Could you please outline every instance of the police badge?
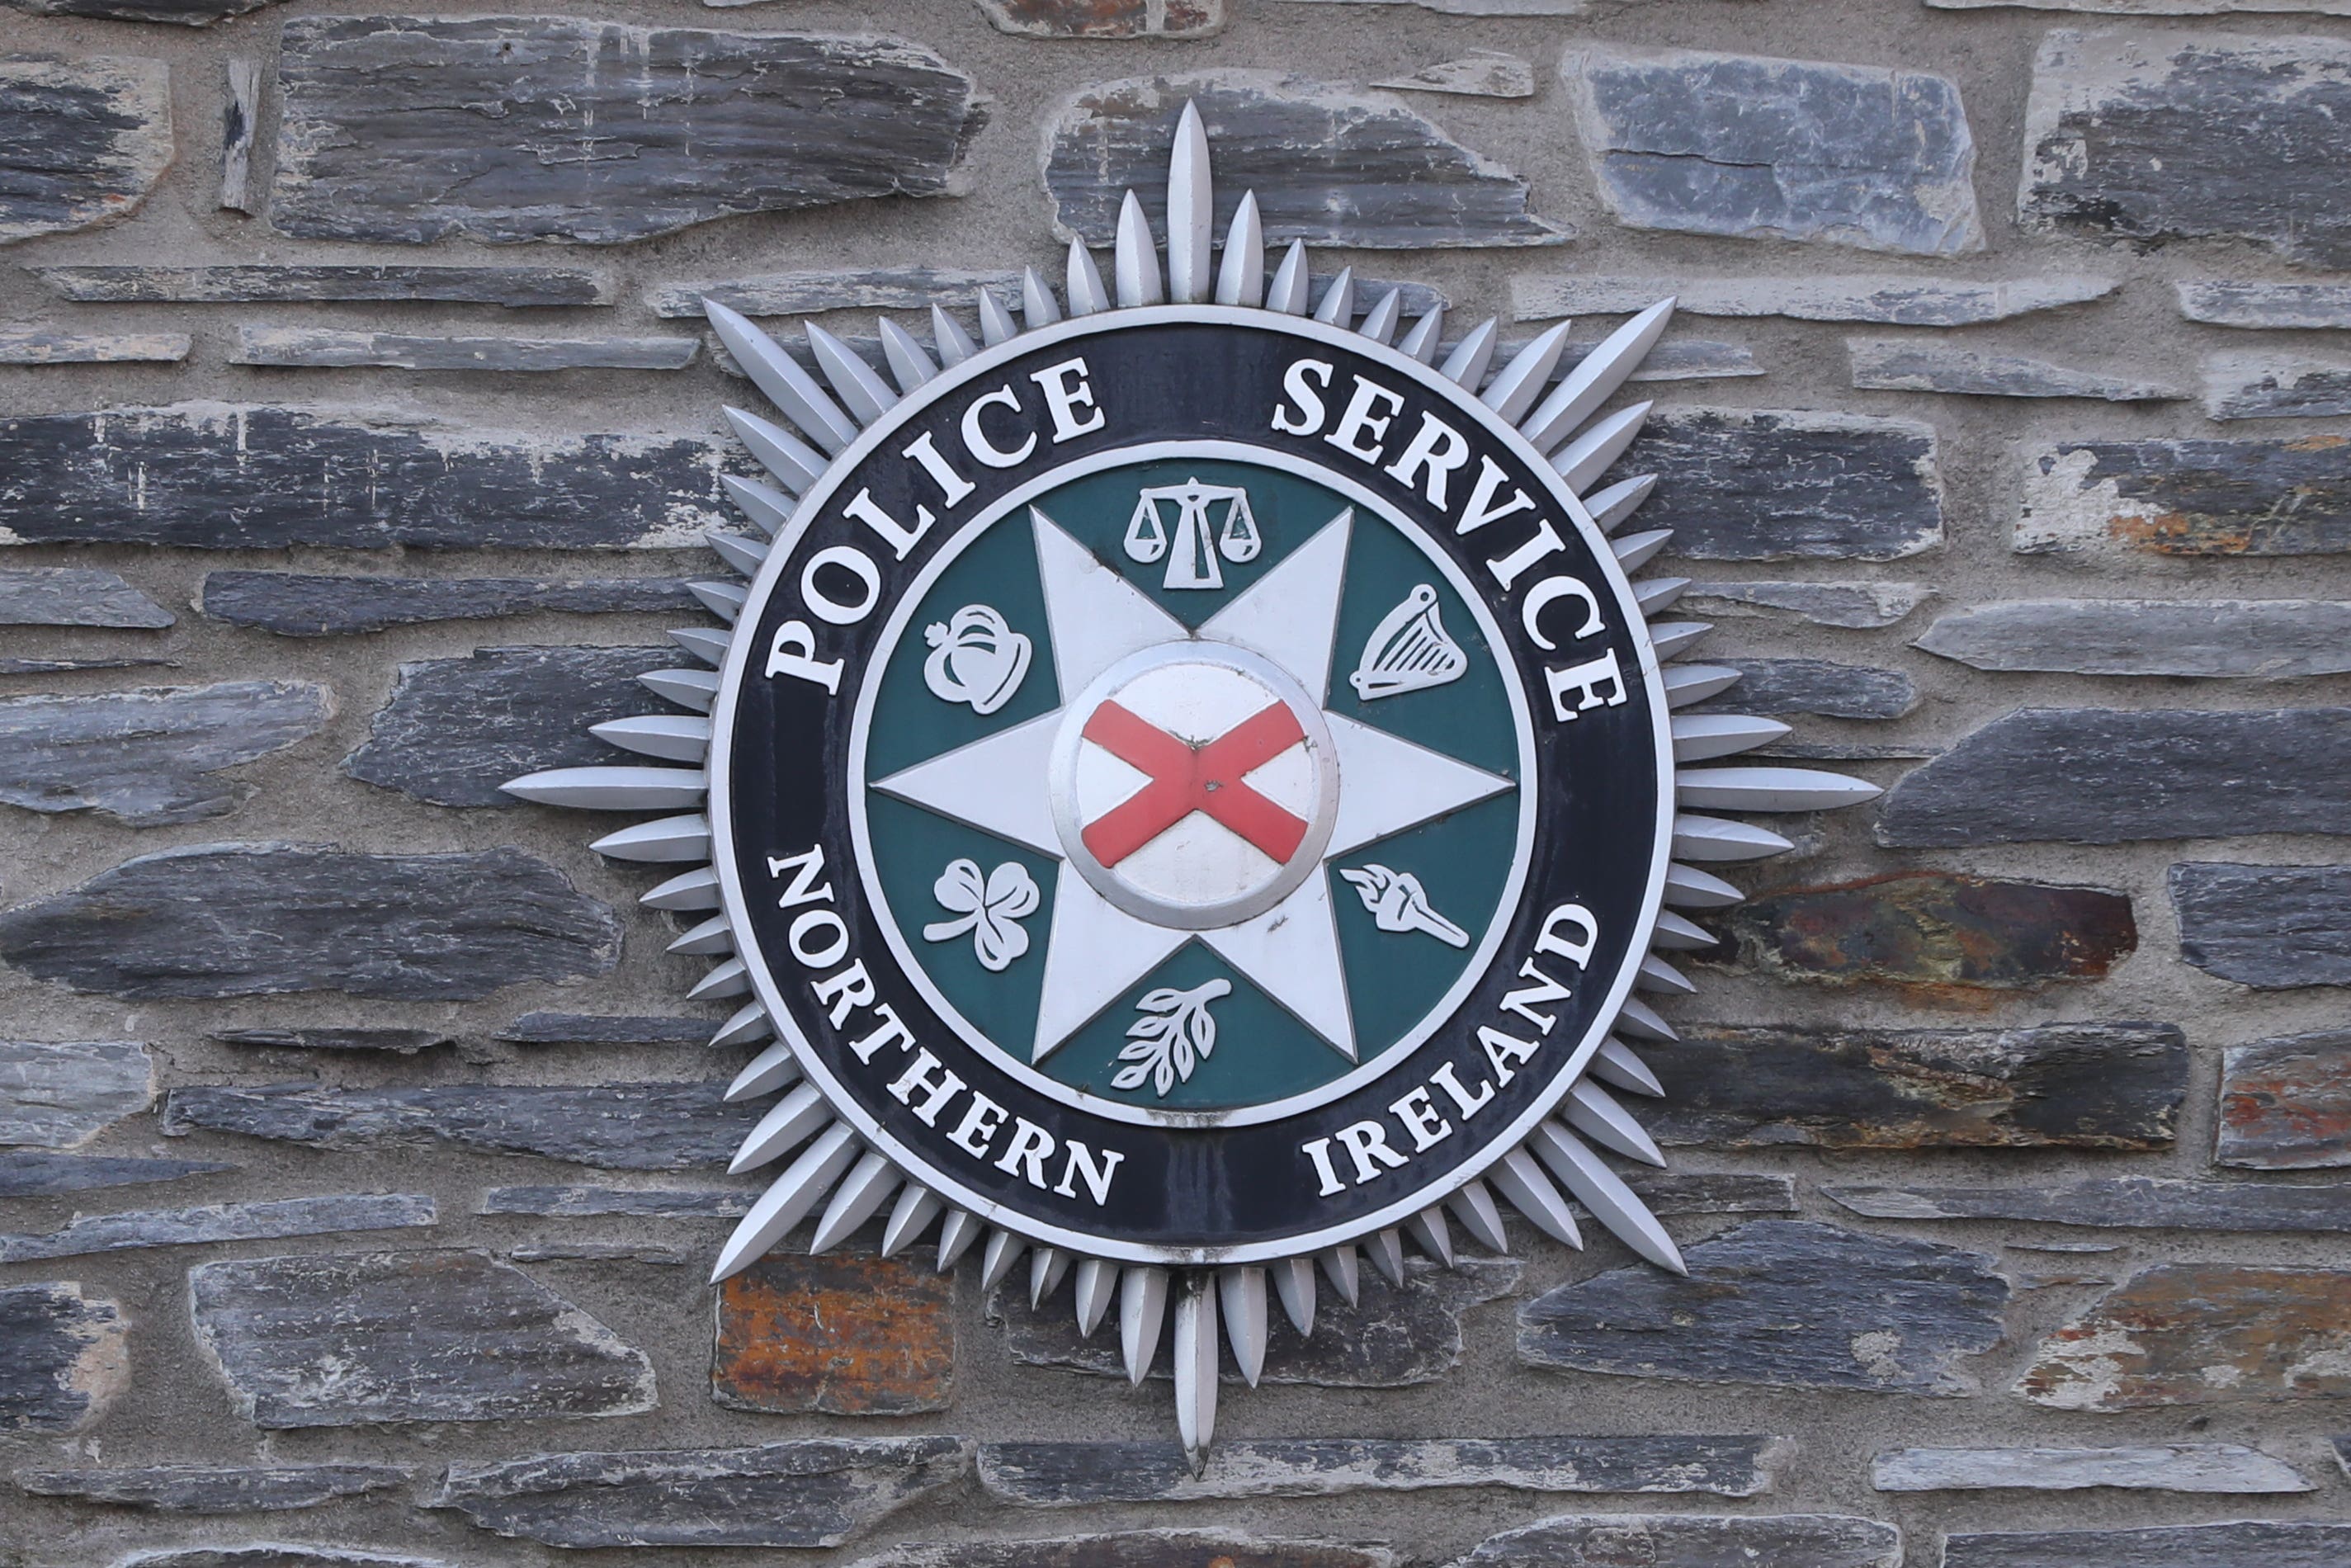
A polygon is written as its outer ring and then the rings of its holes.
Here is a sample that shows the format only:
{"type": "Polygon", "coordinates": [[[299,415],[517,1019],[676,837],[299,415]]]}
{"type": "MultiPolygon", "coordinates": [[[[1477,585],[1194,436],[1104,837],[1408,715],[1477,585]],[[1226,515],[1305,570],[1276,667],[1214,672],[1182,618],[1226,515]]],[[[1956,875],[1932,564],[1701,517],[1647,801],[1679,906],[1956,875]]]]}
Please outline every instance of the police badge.
{"type": "Polygon", "coordinates": [[[883,1215],[885,1254],[932,1237],[942,1270],[980,1241],[990,1287],[1026,1260],[1032,1302],[1074,1274],[1074,1313],[1089,1336],[1115,1311],[1125,1367],[1139,1383],[1172,1327],[1178,1427],[1196,1459],[1211,1440],[1222,1343],[1248,1383],[1262,1369],[1270,1302],[1311,1333],[1320,1276],[1352,1300],[1361,1257],[1401,1285],[1406,1241],[1449,1264],[1456,1224],[1484,1248],[1507,1248],[1502,1206],[1573,1248],[1587,1218],[1659,1266],[1679,1269],[1676,1245],[1609,1162],[1664,1163],[1621,1096],[1661,1092],[1628,1041],[1674,1039],[1642,995],[1691,988],[1658,951],[1712,945],[1684,915],[1741,897],[1706,866],[1772,855],[1789,841],[1706,810],[1806,811],[1867,800],[1873,788],[1834,774],[1771,766],[1708,766],[1787,733],[1765,718],[1677,712],[1731,686],[1734,670],[1674,663],[1708,628],[1656,622],[1685,583],[1634,580],[1668,535],[1621,532],[1654,481],[1601,482],[1640,430],[1648,405],[1603,411],[1667,325],[1670,300],[1638,315],[1566,369],[1565,325],[1537,336],[1498,371],[1495,321],[1445,346],[1441,309],[1405,328],[1394,291],[1358,314],[1348,273],[1311,298],[1301,244],[1270,275],[1254,196],[1234,203],[1217,258],[1206,128],[1188,104],[1175,125],[1165,267],[1140,202],[1126,196],[1110,287],[1075,240],[1061,298],[1030,270],[1019,319],[983,292],[979,342],[935,308],[933,348],[882,321],[890,379],[813,323],[805,329],[820,380],[741,316],[713,301],[707,314],[736,361],[790,423],[727,412],[776,486],[727,482],[765,538],[711,539],[746,581],[695,585],[727,630],[675,634],[713,669],[655,672],[645,684],[686,712],[596,725],[597,735],[665,765],[560,768],[507,785],[526,800],[668,814],[597,841],[607,856],[689,867],[643,895],[653,908],[707,915],[672,946],[720,958],[695,997],[749,997],[717,1041],[764,1047],[728,1093],[776,1100],[733,1168],[783,1167],[722,1251],[715,1277],[741,1270],[810,1216],[821,1251],[883,1215]]]}

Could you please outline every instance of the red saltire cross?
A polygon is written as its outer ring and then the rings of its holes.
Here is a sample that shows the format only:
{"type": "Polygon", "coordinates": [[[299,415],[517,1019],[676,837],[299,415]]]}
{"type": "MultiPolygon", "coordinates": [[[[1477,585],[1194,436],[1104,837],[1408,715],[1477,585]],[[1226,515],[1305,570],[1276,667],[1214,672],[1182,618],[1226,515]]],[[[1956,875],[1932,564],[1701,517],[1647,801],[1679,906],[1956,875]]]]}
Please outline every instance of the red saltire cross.
{"type": "Polygon", "coordinates": [[[1112,701],[1103,703],[1088,719],[1081,735],[1150,777],[1150,783],[1082,830],[1081,841],[1101,864],[1114,867],[1195,810],[1204,812],[1281,864],[1290,860],[1308,831],[1308,823],[1243,782],[1243,776],[1305,739],[1302,727],[1289,706],[1278,700],[1208,744],[1196,748],[1112,701]]]}

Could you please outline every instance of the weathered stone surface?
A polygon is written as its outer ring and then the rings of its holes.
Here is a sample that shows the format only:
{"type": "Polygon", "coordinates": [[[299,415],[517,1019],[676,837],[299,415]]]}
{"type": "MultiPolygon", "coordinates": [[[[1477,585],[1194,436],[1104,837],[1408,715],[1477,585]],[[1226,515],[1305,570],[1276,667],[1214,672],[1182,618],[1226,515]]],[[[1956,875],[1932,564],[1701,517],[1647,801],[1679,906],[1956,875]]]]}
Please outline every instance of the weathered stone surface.
{"type": "Polygon", "coordinates": [[[8,0],[16,8],[37,15],[75,16],[201,26],[258,8],[270,0],[8,0]]]}
{"type": "Polygon", "coordinates": [[[2176,1443],[2129,1448],[1910,1448],[1879,1455],[1873,1463],[1872,1484],[1876,1490],[1896,1492],[1994,1490],[2067,1490],[2103,1488],[2201,1493],[2278,1493],[2314,1490],[2313,1484],[2292,1466],[2250,1447],[2219,1443],[2176,1443]]]}
{"type": "Polygon", "coordinates": [[[2009,1219],[2103,1228],[2175,1228],[2222,1232],[2351,1232],[2351,1186],[2203,1181],[2134,1176],[2085,1180],[2052,1187],[2012,1183],[1984,1186],[1824,1186],[1822,1192],[1853,1212],[1876,1218],[1907,1219],[2009,1219]]]}
{"type": "Polygon", "coordinates": [[[274,1542],[256,1542],[227,1545],[167,1549],[135,1552],[117,1560],[114,1568],[451,1568],[444,1560],[381,1553],[338,1546],[318,1546],[274,1542]]]}
{"type": "Polygon", "coordinates": [[[0,59],[0,244],[111,223],[131,213],[153,187],[173,157],[168,68],[161,59],[89,56],[69,61],[20,57],[0,59]]]}
{"type": "Polygon", "coordinates": [[[2162,1024],[2089,1022],[2013,1029],[1821,1030],[1773,1027],[1687,1027],[1679,1044],[1646,1054],[1667,1093],[1641,1117],[1659,1142],[1729,1147],[1793,1145],[1831,1148],[2060,1147],[2146,1151],[2170,1146],[2190,1064],[2186,1040],[2179,1029],[2162,1024]]]}
{"type": "Polygon", "coordinates": [[[190,1270],[190,1296],[197,1342],[225,1376],[237,1413],[258,1427],[274,1429],[414,1421],[464,1421],[626,1415],[655,1406],[651,1362],[595,1318],[517,1270],[475,1251],[452,1249],[287,1256],[212,1262],[190,1270]]]}
{"type": "Polygon", "coordinates": [[[58,1230],[44,1234],[0,1235],[0,1264],[162,1247],[431,1227],[436,1218],[433,1199],[421,1195],[333,1195],[78,1218],[58,1230]]]}
{"type": "Polygon", "coordinates": [[[2058,672],[2098,675],[2147,675],[2281,680],[2351,672],[2351,601],[2297,600],[2163,601],[2095,599],[2015,601],[1971,607],[1940,617],[1914,645],[1980,670],[2058,672]]]}
{"type": "Polygon", "coordinates": [[[1492,1535],[1458,1563],[1457,1568],[1610,1568],[1636,1563],[1656,1568],[1895,1568],[1901,1559],[1901,1535],[1894,1526],[1855,1517],[1822,1514],[1787,1514],[1746,1516],[1610,1514],[1559,1517],[1492,1535]]]}
{"type": "Polygon", "coordinates": [[[1583,15],[1591,8],[1591,0],[1283,0],[1289,5],[1412,5],[1424,11],[1456,16],[1564,16],[1583,15]]]}
{"type": "Polygon", "coordinates": [[[298,743],[319,731],[334,710],[329,690],[309,683],[255,682],[87,695],[24,696],[0,700],[0,801],[46,814],[94,810],[140,827],[184,822],[225,815],[254,795],[256,785],[217,778],[221,772],[298,743]]]}
{"type": "Polygon", "coordinates": [[[1656,275],[1604,276],[1526,271],[1510,279],[1511,312],[1520,320],[1635,313],[1669,294],[1677,299],[1677,314],[1734,318],[1764,318],[1927,327],[1980,324],[2104,299],[2119,287],[2119,279],[2100,277],[2019,278],[1987,282],[1930,279],[1904,276],[1843,275],[1698,279],[1662,278],[1656,275]]]}
{"type": "Polygon", "coordinates": [[[463,425],[258,405],[189,404],[0,418],[0,528],[19,543],[142,543],[201,549],[386,548],[652,548],[698,544],[709,527],[734,521],[717,479],[729,464],[707,439],[652,434],[524,435],[463,425]]]}
{"type": "Polygon", "coordinates": [[[201,1086],[172,1089],[167,1096],[162,1127],[171,1136],[208,1130],[332,1148],[423,1145],[437,1140],[482,1152],[532,1155],[614,1169],[671,1170],[725,1164],[758,1119],[759,1106],[726,1104],[721,1082],[638,1082],[589,1086],[449,1084],[376,1090],[297,1083],[258,1086],[201,1086]]]}
{"type": "Polygon", "coordinates": [[[1679,408],[1656,414],[1614,473],[1658,475],[1658,488],[1639,514],[1644,527],[1677,529],[1670,549],[1687,559],[1723,560],[1824,559],[1892,559],[1936,548],[1943,541],[1943,521],[1936,432],[1923,423],[1831,413],[1679,408]]]}
{"type": "Polygon", "coordinates": [[[263,1049],[309,1051],[384,1052],[405,1056],[428,1049],[455,1043],[455,1037],[437,1030],[392,1028],[346,1028],[238,1030],[213,1031],[207,1038],[223,1043],[263,1049]]]}
{"type": "Polygon", "coordinates": [[[2351,1271],[2217,1263],[2164,1263],[2139,1270],[2045,1339],[2016,1387],[2029,1400],[2053,1408],[2094,1411],[2297,1398],[2341,1398],[2351,1394],[2351,1271]]]}
{"type": "Polygon", "coordinates": [[[1527,184],[1394,99],[1360,94],[1336,85],[1270,72],[1236,70],[1102,82],[1078,93],[1050,121],[1044,179],[1056,205],[1056,232],[1102,245],[1112,241],[1123,196],[1131,187],[1158,232],[1164,232],[1166,152],[1172,129],[1186,100],[1196,105],[1217,155],[1215,225],[1220,235],[1244,192],[1256,191],[1267,239],[1377,249],[1556,244],[1566,232],[1529,214],[1527,184]]]}
{"type": "Polygon", "coordinates": [[[2351,438],[2315,434],[2291,440],[2223,440],[2064,442],[2027,455],[2022,505],[2011,544],[2021,553],[2063,553],[2118,550],[2179,556],[2301,555],[2351,552],[2351,438]]]}
{"type": "Polygon", "coordinates": [[[139,362],[177,362],[186,360],[192,344],[188,334],[163,331],[108,333],[62,331],[45,328],[0,328],[0,364],[21,365],[139,362]]]}
{"type": "Polygon", "coordinates": [[[935,267],[920,264],[892,267],[794,271],[653,288],[646,297],[655,314],[665,319],[701,319],[705,298],[750,316],[799,316],[841,309],[926,310],[933,303],[958,309],[983,289],[1009,306],[1019,304],[1021,277],[1018,270],[935,267]]]}
{"type": "Polygon", "coordinates": [[[2221,862],[2185,862],[2170,868],[2168,883],[2180,930],[2182,958],[2221,978],[2261,988],[2351,984],[2351,868],[2336,865],[2250,865],[2221,862]]]}
{"type": "Polygon", "coordinates": [[[2269,1171],[2351,1166],[2351,1030],[2282,1037],[2227,1047],[2222,1055],[2216,1161],[2224,1166],[2269,1171]]]}
{"type": "Polygon", "coordinates": [[[1556,1288],[1519,1309],[1518,1354],[1530,1364],[1670,1380],[1850,1389],[1947,1397],[1974,1393],[1976,1384],[1956,1367],[1960,1358],[1988,1350],[2000,1340],[2009,1288],[1987,1255],[1916,1239],[1873,1236],[1813,1222],[1760,1219],[1686,1249],[1687,1279],[1639,1263],[1556,1288]]]}
{"type": "Polygon", "coordinates": [[[674,647],[506,647],[481,650],[465,658],[403,663],[391,698],[371,722],[369,740],[342,762],[350,776],[439,806],[513,808],[523,803],[499,788],[506,781],[543,768],[632,759],[588,732],[590,725],[660,708],[635,677],[679,662],[674,647]]]}
{"type": "Polygon", "coordinates": [[[2291,260],[2328,267],[2351,264],[2351,219],[2326,169],[2351,90],[2351,44],[2322,37],[2058,30],[2047,34],[2037,53],[2025,126],[2026,160],[2019,200],[2019,219],[2026,228],[2116,239],[2235,238],[2265,245],[2291,260]]]}
{"type": "Polygon", "coordinates": [[[1948,78],[1928,73],[1696,51],[1588,48],[1571,52],[1562,63],[1586,154],[1613,214],[1631,227],[1755,238],[1822,241],[1881,251],[1946,256],[1983,248],[1971,183],[1975,150],[1957,86],[1948,78]]]}
{"type": "Polygon", "coordinates": [[[1531,98],[1536,90],[1533,64],[1515,55],[1479,49],[1464,57],[1440,61],[1402,77],[1375,82],[1374,86],[1393,90],[1421,91],[1451,95],[1507,99],[1531,98]]]}
{"type": "Polygon", "coordinates": [[[1917,706],[1919,695],[1908,675],[1896,670],[1853,665],[1820,658],[1724,658],[1708,662],[1741,671],[1741,679],[1721,696],[1693,706],[1693,711],[1719,711],[1765,715],[1807,715],[1849,719],[1878,720],[1900,717],[1917,706]]]}
{"type": "Polygon", "coordinates": [[[1200,38],[1220,33],[1226,25],[1224,0],[977,0],[981,11],[998,30],[1015,35],[1044,38],[1129,39],[1137,38],[1200,38]]]}
{"type": "Polygon", "coordinates": [[[1951,345],[1911,340],[1847,339],[1852,384],[1857,389],[1919,392],[1948,394],[2027,398],[2081,398],[2123,402],[2179,400],[2189,394],[2177,386],[2095,371],[2022,356],[1989,353],[1951,345]]]}
{"type": "Polygon", "coordinates": [[[0,658],[0,675],[33,675],[95,670],[142,667],[176,667],[179,661],[163,658],[112,656],[53,659],[19,658],[0,658]]]}
{"type": "Polygon", "coordinates": [[[16,1484],[33,1494],[148,1509],[169,1513],[206,1515],[306,1509],[340,1499],[393,1490],[409,1482],[413,1472],[397,1466],[349,1463],[222,1467],[172,1465],[139,1468],[58,1469],[19,1472],[16,1484]]]}
{"type": "Polygon", "coordinates": [[[836,1546],[901,1507],[960,1479],[970,1469],[970,1446],[956,1437],[926,1437],[802,1439],[748,1448],[646,1452],[546,1454],[485,1466],[451,1466],[425,1506],[458,1510],[477,1528],[564,1548],[757,1546],[809,1548],[836,1546]]]}
{"type": "Polygon", "coordinates": [[[1730,1213],[1792,1213],[1798,1211],[1792,1177],[1778,1175],[1674,1171],[1629,1176],[1627,1184],[1652,1213],[1664,1217],[1689,1214],[1730,1213]]]}
{"type": "Polygon", "coordinates": [[[126,1322],[113,1301],[89,1296],[76,1283],[46,1282],[0,1290],[0,1432],[67,1432],[83,1427],[101,1416],[130,1383],[126,1322]]]}
{"type": "Polygon", "coordinates": [[[609,907],[581,894],[556,869],[515,848],[411,856],[360,854],[315,844],[195,844],[136,858],[66,892],[0,913],[0,958],[41,979],[126,998],[236,996],[319,990],[412,999],[469,1000],[509,985],[606,972],[616,963],[620,925],[609,907]]]}
{"type": "Polygon", "coordinates": [[[2208,416],[2216,421],[2277,418],[2337,417],[2351,413],[2351,360],[2337,356],[2271,356],[2225,353],[2208,357],[2203,369],[2203,402],[2208,416]]]}
{"type": "Polygon", "coordinates": [[[396,333],[302,327],[247,326],[242,327],[230,363],[286,368],[390,368],[413,371],[539,372],[597,369],[670,371],[684,369],[700,350],[697,339],[680,337],[563,338],[396,333]]]}
{"type": "Polygon", "coordinates": [[[2244,1521],[2207,1524],[2046,1532],[1952,1532],[1946,1535],[1942,1568],[2240,1568],[2248,1563],[2265,1568],[2335,1568],[2351,1551],[2351,1523],[2244,1521]]]}
{"type": "Polygon", "coordinates": [[[258,212],[251,190],[251,157],[261,102],[261,69],[258,58],[239,55],[226,60],[225,75],[227,92],[222,106],[221,177],[218,202],[219,207],[251,214],[258,212]]]}
{"type": "Polygon", "coordinates": [[[954,1278],[909,1261],[846,1253],[815,1256],[778,1253],[723,1282],[717,1294],[711,1384],[714,1401],[726,1407],[771,1413],[815,1412],[848,1416],[898,1416],[949,1407],[955,1355],[954,1278]]]}
{"type": "Polygon", "coordinates": [[[0,1198],[55,1195],[102,1188],[167,1182],[194,1176],[237,1169],[225,1163],[148,1158],[78,1155],[31,1150],[0,1150],[0,1198]]]}
{"type": "Polygon", "coordinates": [[[683,1266],[699,1258],[685,1248],[652,1244],[573,1242],[530,1243],[507,1249],[507,1260],[518,1263],[551,1261],[624,1262],[661,1266],[683,1266]]]}
{"type": "Polygon", "coordinates": [[[1197,1476],[1176,1442],[1011,1442],[983,1444],[978,1452],[978,1479],[991,1495],[1018,1504],[1050,1507],[1262,1497],[1304,1497],[1446,1488],[1493,1488],[1547,1493],[1634,1493],[1697,1492],[1744,1498],[1770,1489],[1782,1440],[1757,1437],[1635,1436],[1484,1439],[1231,1439],[1216,1446],[1197,1476]]]}
{"type": "Polygon", "coordinates": [[[68,300],[99,303],[332,302],[449,302],[517,307],[609,305],[611,295],[596,272],[561,267],[434,266],[239,264],[183,267],[151,265],[60,265],[27,268],[55,294],[68,300]]]}
{"type": "Polygon", "coordinates": [[[1917,986],[2011,988],[2039,986],[2054,980],[2099,978],[2137,946],[2137,932],[2128,895],[2101,890],[1935,872],[1895,873],[1837,885],[1792,889],[1763,896],[1728,911],[1723,923],[1738,965],[1784,978],[1917,986]]]}
{"type": "Polygon", "coordinates": [[[152,1063],[145,1045],[128,1041],[0,1041],[0,1145],[66,1149],[80,1146],[113,1123],[145,1111],[152,1102],[157,1088],[152,1063]]]}
{"type": "Polygon", "coordinates": [[[896,39],[645,28],[567,16],[454,18],[383,16],[296,18],[285,24],[278,74],[282,117],[269,221],[297,237],[423,243],[453,236],[494,243],[549,239],[620,244],[747,212],[790,211],[866,197],[941,194],[986,118],[971,81],[928,50],[896,39]]]}
{"type": "Polygon", "coordinates": [[[1930,7],[1948,9],[2007,7],[2137,16],[2199,16],[2234,13],[2304,13],[2324,15],[2351,15],[2351,0],[1925,0],[1930,7]]]}
{"type": "Polygon", "coordinates": [[[1265,1535],[1259,1531],[1152,1530],[1040,1540],[966,1540],[899,1545],[856,1559],[851,1568],[1395,1568],[1396,1555],[1387,1548],[1265,1535]]]}
{"type": "Polygon", "coordinates": [[[702,1046],[707,1044],[716,1027],[717,1019],[687,1017],[593,1015],[533,1011],[516,1019],[493,1037],[501,1041],[535,1045],[591,1045],[702,1046]]]}
{"type": "Polygon", "coordinates": [[[681,579],[653,577],[565,580],[518,578],[422,578],[235,570],[210,572],[204,579],[199,609],[207,616],[288,636],[319,636],[368,632],[393,626],[447,620],[493,619],[536,613],[704,613],[681,579]]]}
{"type": "Polygon", "coordinates": [[[2351,799],[2339,787],[2351,765],[2351,709],[2311,708],[2230,712],[2032,708],[2000,716],[1896,782],[1881,807],[1876,832],[1880,844],[1902,847],[1947,847],[2028,841],[2091,843],[2269,833],[2351,833],[2351,799]]]}
{"type": "MultiPolygon", "coordinates": [[[[1302,1341],[1284,1318],[1274,1316],[1260,1382],[1332,1387],[1398,1387],[1435,1382],[1459,1363],[1463,1343],[1463,1318],[1468,1310],[1508,1294],[1515,1286],[1521,1268],[1516,1260],[1465,1258],[1450,1271],[1419,1259],[1407,1260],[1405,1284],[1400,1291],[1370,1268],[1363,1270],[1360,1302],[1353,1307],[1329,1291],[1318,1302],[1314,1334],[1302,1341]]],[[[1032,1311],[1025,1279],[990,1293],[987,1315],[1002,1325],[1013,1359],[1028,1364],[1059,1366],[1103,1377],[1125,1377],[1115,1336],[1079,1337],[1068,1284],[1032,1311]]],[[[1151,1375],[1172,1378],[1172,1343],[1163,1343],[1151,1375]]],[[[1226,1362],[1221,1375],[1237,1382],[1239,1374],[1226,1362]]]]}
{"type": "MultiPolygon", "coordinates": [[[[2337,284],[2292,284],[2216,278],[2179,281],[2175,285],[2182,316],[2189,319],[2218,325],[2252,329],[2329,329],[2351,327],[2351,286],[2337,284]]],[[[2345,15],[2351,15],[2351,0],[2340,0],[2345,15]]]]}
{"type": "Polygon", "coordinates": [[[1808,623],[1847,629],[1877,629],[1898,622],[1937,593],[1935,590],[1919,583],[1861,581],[1739,581],[1706,580],[1692,585],[1678,604],[1707,620],[1793,617],[1808,623]]]}
{"type": "Polygon", "coordinates": [[[0,624],[157,629],[173,624],[173,615],[111,571],[76,568],[38,568],[31,569],[0,569],[0,624]]]}
{"type": "Polygon", "coordinates": [[[568,1186],[506,1186],[489,1188],[478,1211],[485,1215],[522,1215],[556,1218],[619,1216],[692,1219],[740,1218],[762,1190],[755,1185],[742,1187],[716,1189],[637,1188],[568,1186]]]}

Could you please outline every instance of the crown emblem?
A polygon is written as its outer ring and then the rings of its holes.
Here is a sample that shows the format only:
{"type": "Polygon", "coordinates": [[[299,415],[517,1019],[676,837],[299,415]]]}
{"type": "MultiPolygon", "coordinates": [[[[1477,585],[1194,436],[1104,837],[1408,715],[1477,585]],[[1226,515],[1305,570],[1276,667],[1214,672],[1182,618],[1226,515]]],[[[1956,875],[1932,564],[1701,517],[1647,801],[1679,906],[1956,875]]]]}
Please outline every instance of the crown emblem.
{"type": "Polygon", "coordinates": [[[934,622],[925,629],[925,641],[934,651],[925,664],[925,680],[932,694],[945,701],[968,704],[978,716],[993,715],[1012,698],[1026,676],[1033,651],[1029,638],[1012,630],[999,612],[983,603],[962,606],[946,622],[934,622]]]}

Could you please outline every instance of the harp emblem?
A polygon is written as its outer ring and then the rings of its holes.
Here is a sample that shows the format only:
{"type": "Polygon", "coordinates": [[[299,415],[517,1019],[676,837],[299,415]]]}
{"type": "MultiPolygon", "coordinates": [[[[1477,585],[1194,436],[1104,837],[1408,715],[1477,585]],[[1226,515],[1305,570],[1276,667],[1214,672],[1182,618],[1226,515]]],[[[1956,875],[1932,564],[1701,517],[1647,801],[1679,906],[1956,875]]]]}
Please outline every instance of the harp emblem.
{"type": "Polygon", "coordinates": [[[1438,613],[1437,591],[1430,584],[1419,584],[1377,623],[1349,681],[1361,699],[1367,701],[1447,684],[1461,677],[1469,664],[1460,646],[1445,632],[1438,613]]]}

